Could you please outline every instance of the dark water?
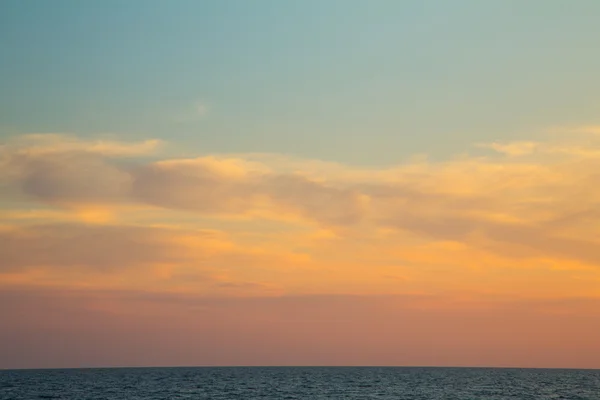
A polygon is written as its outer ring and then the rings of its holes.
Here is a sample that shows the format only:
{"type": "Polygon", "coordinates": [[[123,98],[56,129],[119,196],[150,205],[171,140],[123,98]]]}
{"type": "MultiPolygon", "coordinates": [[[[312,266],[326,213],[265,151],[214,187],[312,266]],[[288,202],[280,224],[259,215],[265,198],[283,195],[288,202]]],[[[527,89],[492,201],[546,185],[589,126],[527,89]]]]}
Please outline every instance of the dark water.
{"type": "Polygon", "coordinates": [[[234,367],[230,368],[151,368],[0,371],[0,399],[75,399],[79,400],[90,399],[106,400],[121,399],[347,399],[439,399],[467,400],[502,399],[600,399],[600,370],[483,369],[475,368],[381,368],[367,367],[287,368],[234,367]]]}

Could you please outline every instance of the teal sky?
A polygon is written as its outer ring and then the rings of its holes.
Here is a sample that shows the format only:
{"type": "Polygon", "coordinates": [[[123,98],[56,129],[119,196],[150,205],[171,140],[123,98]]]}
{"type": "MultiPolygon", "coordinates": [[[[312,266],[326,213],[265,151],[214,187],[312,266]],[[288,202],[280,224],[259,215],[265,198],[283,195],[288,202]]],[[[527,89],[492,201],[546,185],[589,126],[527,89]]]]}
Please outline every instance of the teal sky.
{"type": "Polygon", "coordinates": [[[289,1],[273,0],[157,1],[3,0],[0,4],[0,127],[2,136],[35,132],[61,132],[81,136],[111,133],[123,140],[155,137],[174,142],[200,153],[255,152],[281,153],[355,164],[394,164],[416,153],[427,153],[437,158],[457,154],[474,142],[526,139],[550,127],[597,124],[600,106],[600,2],[595,0],[480,1],[320,0],[289,1]]]}

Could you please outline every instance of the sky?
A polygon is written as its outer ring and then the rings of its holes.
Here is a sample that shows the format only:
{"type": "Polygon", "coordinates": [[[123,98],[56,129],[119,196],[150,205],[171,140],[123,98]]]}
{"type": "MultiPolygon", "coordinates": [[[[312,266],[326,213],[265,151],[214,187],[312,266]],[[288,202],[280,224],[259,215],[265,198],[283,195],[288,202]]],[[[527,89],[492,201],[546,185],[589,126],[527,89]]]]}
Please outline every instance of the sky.
{"type": "Polygon", "coordinates": [[[390,0],[221,1],[103,0],[3,0],[0,11],[0,368],[220,365],[363,365],[600,368],[600,78],[600,2],[593,0],[560,1],[390,0]]]}

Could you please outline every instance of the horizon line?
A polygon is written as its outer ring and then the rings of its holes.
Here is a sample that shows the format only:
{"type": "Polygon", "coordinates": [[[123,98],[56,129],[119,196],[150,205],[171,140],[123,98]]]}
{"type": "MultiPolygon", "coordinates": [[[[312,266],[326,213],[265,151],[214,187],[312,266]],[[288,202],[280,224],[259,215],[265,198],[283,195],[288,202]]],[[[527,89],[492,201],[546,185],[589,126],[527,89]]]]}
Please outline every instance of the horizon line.
{"type": "Polygon", "coordinates": [[[470,366],[450,365],[446,366],[442,365],[245,365],[242,364],[238,365],[182,365],[162,366],[158,365],[154,366],[100,366],[78,367],[38,367],[8,368],[0,367],[0,372],[15,371],[42,371],[65,370],[115,369],[172,369],[195,368],[408,368],[426,368],[431,369],[435,368],[444,369],[505,369],[548,370],[575,370],[600,371],[600,367],[593,368],[585,367],[546,367],[502,366],[470,366]]]}

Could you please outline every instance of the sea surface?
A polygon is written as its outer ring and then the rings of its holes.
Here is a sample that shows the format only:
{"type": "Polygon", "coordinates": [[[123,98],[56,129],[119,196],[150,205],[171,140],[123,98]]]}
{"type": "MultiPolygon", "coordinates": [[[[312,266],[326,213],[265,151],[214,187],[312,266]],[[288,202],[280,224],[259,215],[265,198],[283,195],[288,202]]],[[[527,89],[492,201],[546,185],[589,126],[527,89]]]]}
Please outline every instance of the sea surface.
{"type": "Polygon", "coordinates": [[[472,368],[355,367],[199,367],[195,368],[126,368],[39,370],[0,370],[0,399],[78,399],[118,400],[151,399],[264,399],[424,399],[472,400],[503,399],[600,399],[600,370],[514,369],[472,368]]]}

